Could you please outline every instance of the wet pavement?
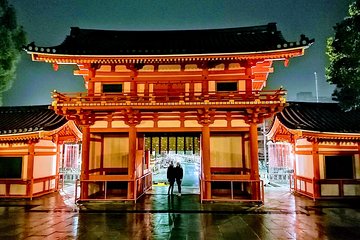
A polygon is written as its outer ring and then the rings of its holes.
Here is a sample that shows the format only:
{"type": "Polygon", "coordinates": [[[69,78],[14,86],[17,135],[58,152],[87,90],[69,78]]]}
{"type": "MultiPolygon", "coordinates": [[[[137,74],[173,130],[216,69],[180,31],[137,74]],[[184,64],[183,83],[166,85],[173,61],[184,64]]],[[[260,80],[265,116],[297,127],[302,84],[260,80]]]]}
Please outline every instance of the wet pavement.
{"type": "Polygon", "coordinates": [[[136,203],[126,203],[110,202],[74,204],[72,187],[66,188],[62,191],[31,200],[0,200],[0,239],[250,239],[360,239],[360,208],[357,201],[313,201],[308,198],[292,194],[288,189],[281,187],[269,187],[265,188],[265,205],[260,205],[248,203],[206,203],[200,204],[199,196],[184,189],[184,194],[180,197],[176,195],[170,196],[166,194],[166,187],[154,187],[153,191],[146,195],[136,203]]]}

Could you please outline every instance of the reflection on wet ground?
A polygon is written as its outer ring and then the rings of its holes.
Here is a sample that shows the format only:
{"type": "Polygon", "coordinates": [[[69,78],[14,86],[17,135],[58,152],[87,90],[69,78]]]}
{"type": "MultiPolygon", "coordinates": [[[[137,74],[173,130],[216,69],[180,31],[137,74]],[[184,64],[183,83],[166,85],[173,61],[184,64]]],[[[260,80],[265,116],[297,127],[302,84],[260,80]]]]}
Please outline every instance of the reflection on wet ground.
{"type": "Polygon", "coordinates": [[[73,204],[70,190],[66,195],[64,192],[56,193],[29,201],[25,200],[0,200],[0,239],[360,239],[360,209],[355,201],[321,201],[315,202],[310,199],[300,196],[295,196],[286,189],[279,187],[266,187],[266,200],[265,205],[229,203],[210,203],[200,204],[198,195],[189,193],[181,196],[170,196],[162,193],[163,189],[154,190],[152,194],[148,194],[136,204],[128,203],[105,202],[101,203],[84,203],[78,207],[73,204]]]}

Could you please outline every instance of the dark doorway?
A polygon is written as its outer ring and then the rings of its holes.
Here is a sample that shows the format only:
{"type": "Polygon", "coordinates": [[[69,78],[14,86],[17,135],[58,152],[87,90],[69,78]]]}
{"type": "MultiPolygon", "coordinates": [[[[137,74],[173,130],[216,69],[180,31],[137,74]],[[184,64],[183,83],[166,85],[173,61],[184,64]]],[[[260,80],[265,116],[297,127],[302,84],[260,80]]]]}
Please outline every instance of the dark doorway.
{"type": "MultiPolygon", "coordinates": [[[[150,167],[153,173],[153,188],[156,193],[166,193],[168,184],[167,177],[167,169],[172,161],[175,166],[178,161],[183,168],[184,174],[182,185],[182,193],[188,194],[192,193],[195,194],[199,194],[200,161],[200,134],[196,133],[149,133],[145,135],[145,150],[150,151],[150,167]]],[[[178,192],[176,184],[174,192],[178,192]]]]}

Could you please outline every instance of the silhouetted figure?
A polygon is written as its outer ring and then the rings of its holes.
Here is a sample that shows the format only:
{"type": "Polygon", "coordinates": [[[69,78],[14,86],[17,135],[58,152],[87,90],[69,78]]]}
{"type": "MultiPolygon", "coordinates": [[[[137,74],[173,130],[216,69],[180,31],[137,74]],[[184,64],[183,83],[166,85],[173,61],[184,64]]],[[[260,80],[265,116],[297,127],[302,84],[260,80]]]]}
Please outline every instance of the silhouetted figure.
{"type": "Polygon", "coordinates": [[[177,162],[177,164],[175,168],[175,177],[178,188],[178,195],[181,196],[181,184],[183,176],[183,170],[180,164],[180,162],[177,162]]]}
{"type": "Polygon", "coordinates": [[[170,164],[167,170],[167,178],[169,183],[168,194],[169,196],[169,194],[173,194],[173,191],[175,179],[175,169],[173,165],[173,162],[170,162],[170,164]]]}

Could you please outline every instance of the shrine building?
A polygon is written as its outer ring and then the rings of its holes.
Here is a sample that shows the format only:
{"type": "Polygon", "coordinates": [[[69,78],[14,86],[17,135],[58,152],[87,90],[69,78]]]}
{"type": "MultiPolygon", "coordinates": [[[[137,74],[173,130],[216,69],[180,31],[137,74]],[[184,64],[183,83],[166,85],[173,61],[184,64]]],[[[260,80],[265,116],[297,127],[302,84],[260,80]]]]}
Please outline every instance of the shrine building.
{"type": "Polygon", "coordinates": [[[270,144],[274,149],[275,159],[289,159],[292,163],[292,167],[294,170],[293,188],[295,192],[305,195],[314,199],[345,198],[360,198],[360,128],[359,123],[360,115],[360,111],[350,111],[346,112],[342,111],[337,103],[316,103],[292,102],[280,112],[277,113],[270,130],[267,135],[275,144],[270,144]],[[285,156],[283,150],[287,144],[291,147],[285,156]]]}
{"type": "Polygon", "coordinates": [[[286,41],[274,23],[260,26],[219,29],[147,31],[124,31],[71,28],[71,32],[60,45],[49,47],[38,46],[33,42],[24,48],[34,61],[50,63],[56,71],[63,64],[77,65],[74,75],[83,77],[86,92],[76,93],[53,92],[52,108],[56,113],[76,122],[82,128],[82,158],[79,200],[136,200],[151,187],[156,174],[163,173],[171,160],[180,161],[185,167],[184,185],[190,175],[196,173],[193,179],[198,179],[197,188],[201,201],[263,201],[263,185],[259,178],[257,126],[284,108],[286,104],[284,89],[264,90],[269,74],[273,72],[273,61],[283,61],[287,67],[291,58],[301,56],[314,41],[302,35],[297,41],[286,41]]]}
{"type": "Polygon", "coordinates": [[[60,182],[59,165],[64,144],[69,143],[75,143],[81,140],[82,135],[80,131],[73,121],[69,121],[63,116],[57,114],[47,106],[24,106],[22,107],[0,107],[0,198],[28,198],[30,199],[58,190],[60,182]]]}

